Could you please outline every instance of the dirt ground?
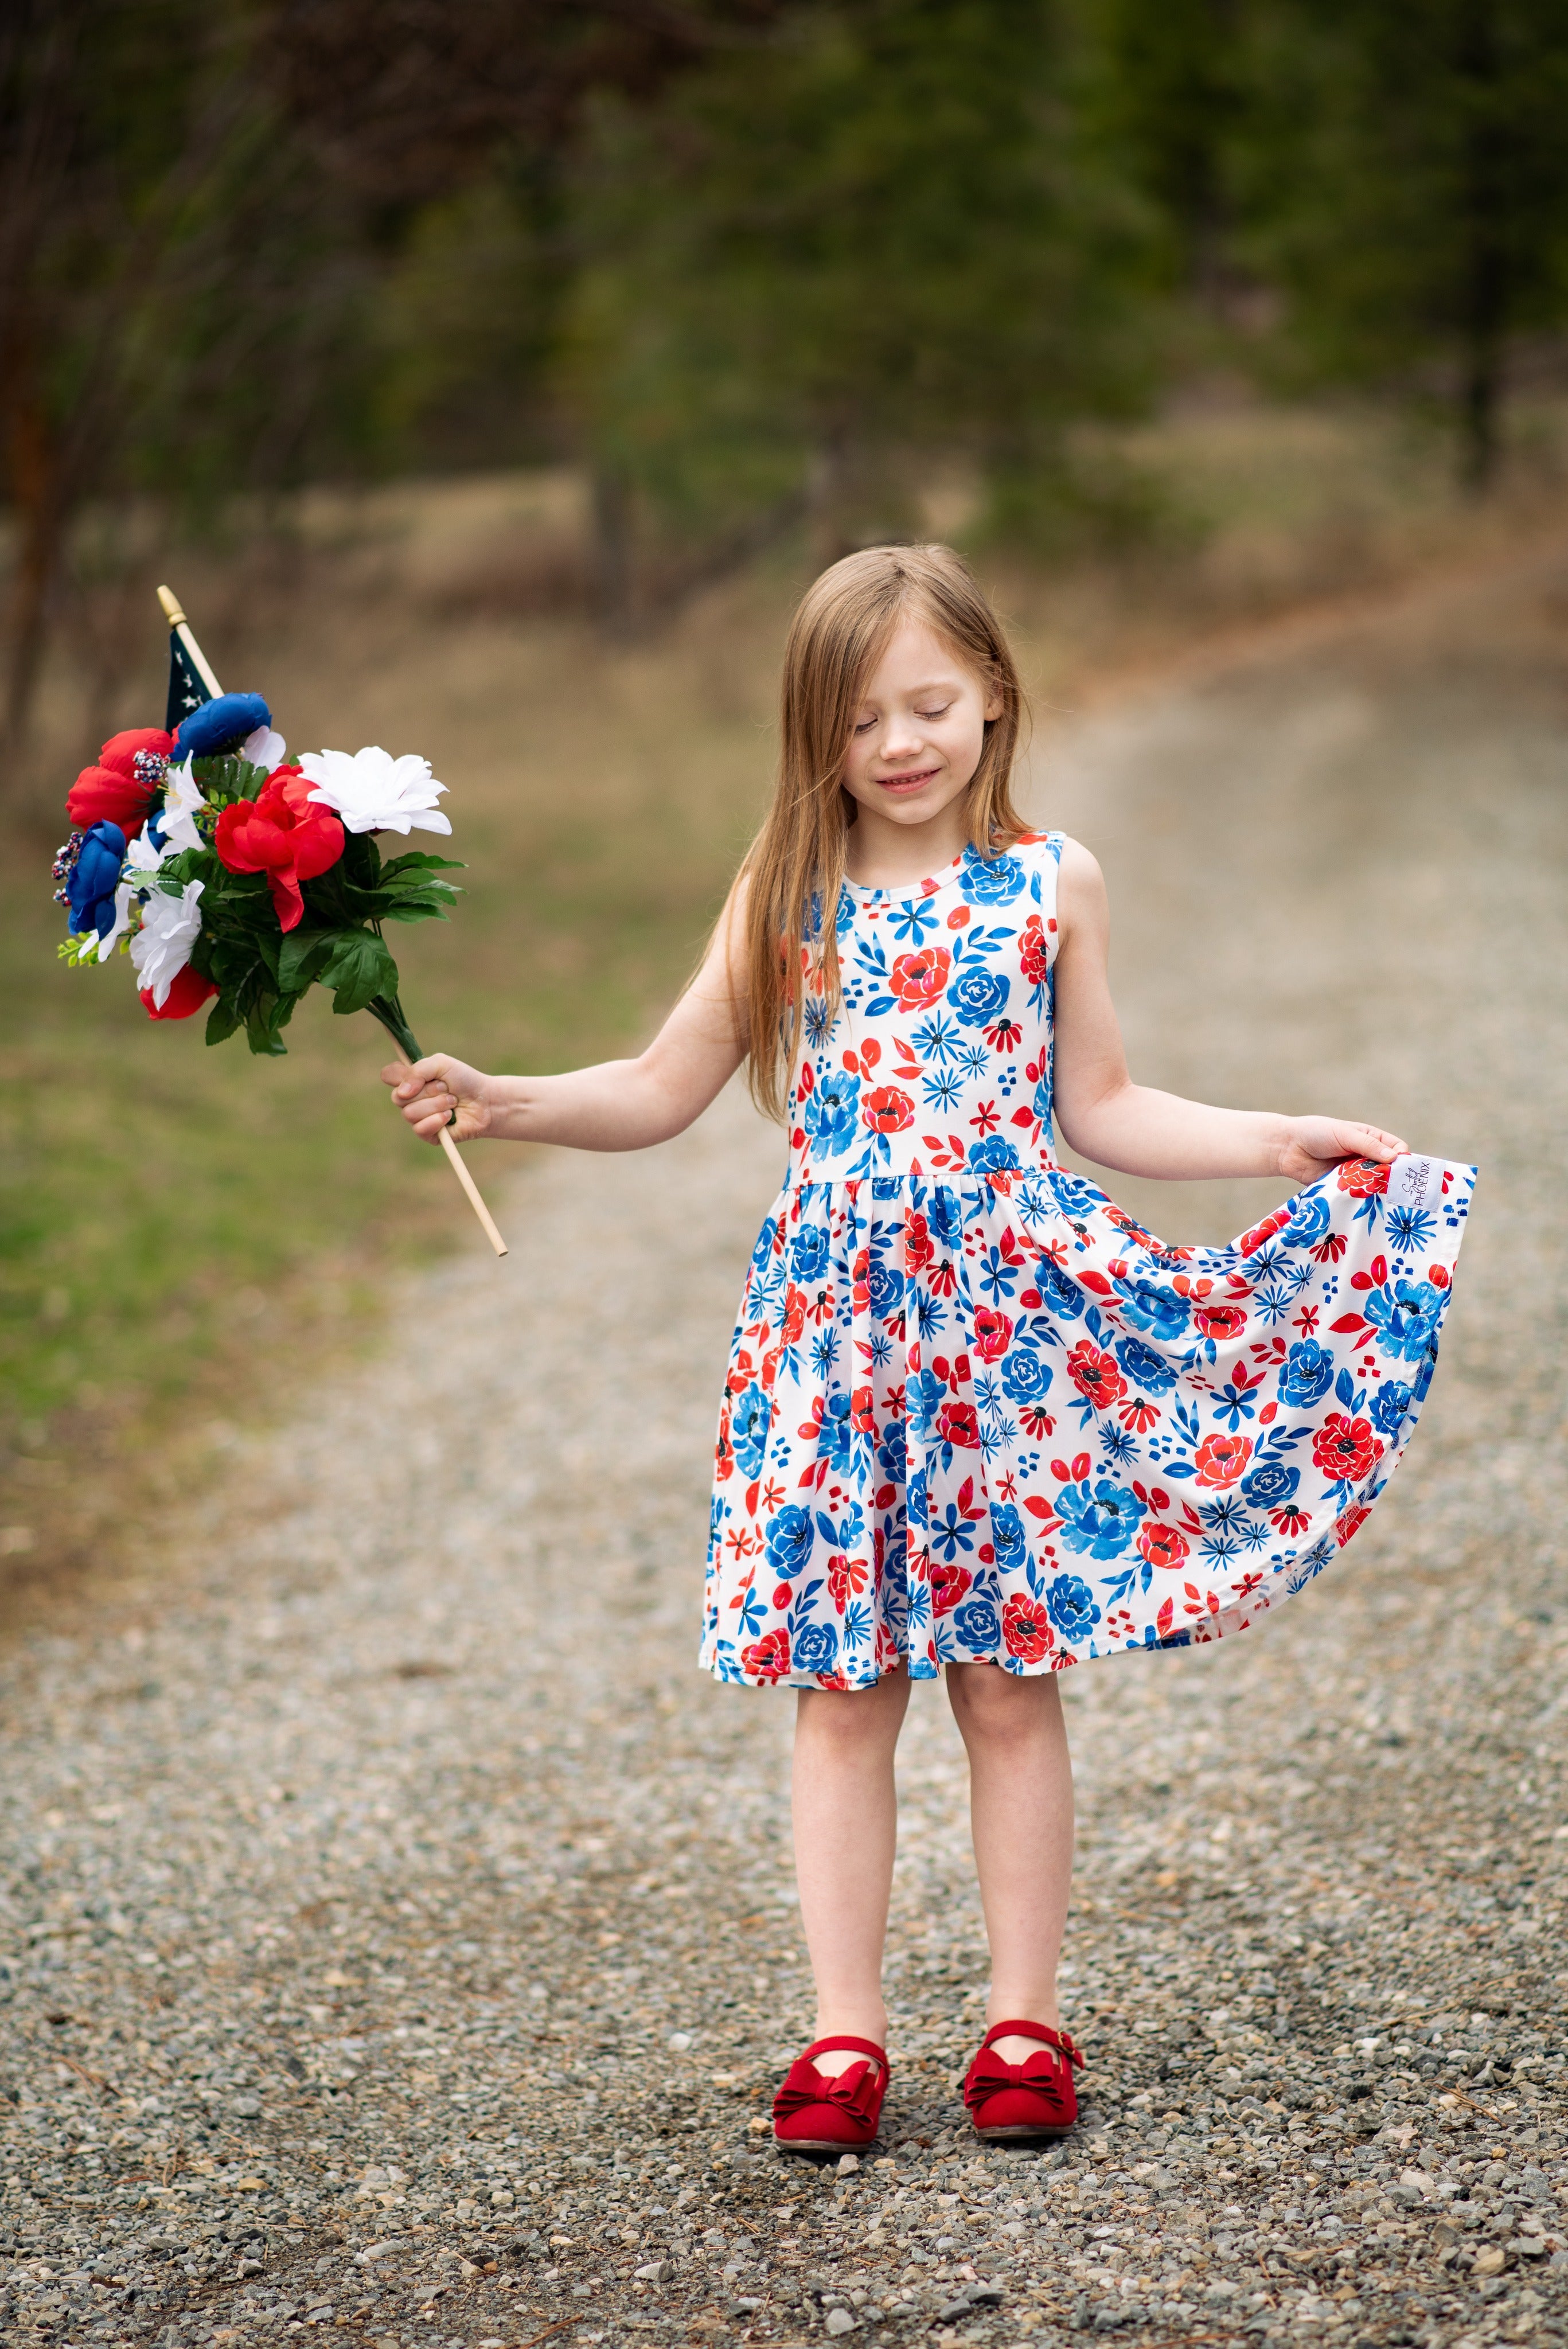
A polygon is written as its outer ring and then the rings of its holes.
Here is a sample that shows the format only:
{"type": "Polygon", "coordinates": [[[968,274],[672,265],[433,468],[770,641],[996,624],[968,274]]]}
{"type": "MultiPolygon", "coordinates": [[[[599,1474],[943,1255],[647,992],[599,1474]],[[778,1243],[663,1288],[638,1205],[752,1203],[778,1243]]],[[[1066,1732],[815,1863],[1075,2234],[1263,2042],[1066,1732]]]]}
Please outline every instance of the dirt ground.
{"type": "MultiPolygon", "coordinates": [[[[1564,879],[1568,876],[1568,547],[1512,574],[1252,652],[1039,732],[1034,807],[1091,844],[1111,880],[1117,994],[1139,1077],[1220,1101],[1363,1113],[1483,1169],[1438,1382],[1410,1458],[1354,1549],[1263,1630],[1215,1649],[1119,1661],[1068,1676],[1083,1821],[1065,1973],[1066,2021],[1089,2051],[1085,2125],[1064,2149],[981,2153],[955,2092],[983,2003],[986,1961],[964,1841],[964,1763],[938,1689],[911,1709],[890,1966],[892,2087],[877,2158],[835,2171],[779,2159],[762,2116],[811,2013],[786,1840],[788,1699],[715,1688],[693,1669],[715,1386],[744,1261],[783,1154],[736,1097],[658,1154],[482,1168],[514,1253],[499,1268],[482,1250],[410,1282],[378,1358],[316,1392],[199,1503],[16,1639],[1,1660],[0,2315],[18,2341],[256,2344],[326,2324],[389,2349],[841,2336],[1009,2343],[1113,2330],[1130,2341],[1452,2343],[1568,2338],[1568,2167],[1563,2122],[1563,1493],[1564,879]]],[[[1272,1201],[1267,1186],[1115,1185],[1168,1237],[1226,1238],[1272,1201]]]]}

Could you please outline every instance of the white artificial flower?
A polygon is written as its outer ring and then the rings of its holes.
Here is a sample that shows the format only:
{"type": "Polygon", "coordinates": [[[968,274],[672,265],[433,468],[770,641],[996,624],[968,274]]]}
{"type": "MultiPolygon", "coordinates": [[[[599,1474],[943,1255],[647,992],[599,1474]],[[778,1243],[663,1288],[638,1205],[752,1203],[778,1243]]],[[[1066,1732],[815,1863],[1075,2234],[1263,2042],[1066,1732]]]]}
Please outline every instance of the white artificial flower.
{"type": "Polygon", "coordinates": [[[237,755],[249,762],[261,768],[269,774],[285,761],[286,755],[286,740],[267,724],[255,729],[241,744],[237,755]]]}
{"type": "Polygon", "coordinates": [[[165,779],[165,796],[162,810],[158,820],[166,842],[172,847],[199,849],[205,845],[195,825],[195,812],[207,807],[194,779],[190,759],[181,765],[170,767],[165,779]]]}
{"type": "Polygon", "coordinates": [[[114,919],[109,930],[96,940],[97,959],[101,966],[114,951],[120,937],[126,935],[130,928],[130,910],[133,894],[132,885],[122,881],[116,890],[114,919]]]}
{"type": "Polygon", "coordinates": [[[199,904],[205,885],[200,879],[188,882],[178,897],[166,891],[154,890],[143,904],[140,927],[131,941],[130,950],[140,989],[151,989],[156,1009],[162,1009],[173,980],[189,962],[192,947],[202,927],[199,904]]]}
{"type": "Polygon", "coordinates": [[[450,834],[450,821],[435,808],[436,800],[448,787],[433,781],[430,761],[413,753],[393,758],[379,747],[366,747],[354,755],[330,750],[300,756],[299,765],[314,787],[308,798],[333,809],[351,833],[395,830],[406,836],[411,828],[450,834]]]}
{"type": "Polygon", "coordinates": [[[124,870],[128,874],[133,874],[149,879],[157,873],[165,857],[173,853],[174,844],[166,835],[162,845],[154,845],[146,828],[128,843],[124,870]]]}

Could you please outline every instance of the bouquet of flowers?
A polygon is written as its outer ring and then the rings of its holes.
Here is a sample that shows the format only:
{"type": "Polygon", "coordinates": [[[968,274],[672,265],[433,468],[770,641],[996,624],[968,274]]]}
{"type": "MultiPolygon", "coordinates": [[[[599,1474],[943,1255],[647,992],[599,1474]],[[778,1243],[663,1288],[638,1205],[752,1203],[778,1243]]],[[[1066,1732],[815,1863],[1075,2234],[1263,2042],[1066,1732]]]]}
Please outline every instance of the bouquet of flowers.
{"type": "MultiPolygon", "coordinates": [[[[118,951],[129,955],[150,1018],[179,1020],[207,1006],[206,1043],[217,1044],[243,1029],[253,1054],[284,1054],[283,1030],[312,985],[329,988],[336,1013],[369,1010],[410,1061],[421,1052],[400,1004],[398,970],[383,926],[443,917],[459,893],[443,874],[461,866],[445,857],[411,849],[384,859],[379,837],[452,832],[436,802],[446,792],[423,757],[366,747],[353,755],[328,750],[291,759],[265,699],[254,693],[221,693],[171,595],[159,590],[171,623],[170,697],[165,727],[116,733],[76,781],[66,803],[73,830],[54,863],[57,901],[69,908],[69,935],[58,951],[69,964],[105,963],[118,951]]],[[[454,1146],[443,1134],[448,1154],[498,1253],[506,1252],[454,1146]]]]}

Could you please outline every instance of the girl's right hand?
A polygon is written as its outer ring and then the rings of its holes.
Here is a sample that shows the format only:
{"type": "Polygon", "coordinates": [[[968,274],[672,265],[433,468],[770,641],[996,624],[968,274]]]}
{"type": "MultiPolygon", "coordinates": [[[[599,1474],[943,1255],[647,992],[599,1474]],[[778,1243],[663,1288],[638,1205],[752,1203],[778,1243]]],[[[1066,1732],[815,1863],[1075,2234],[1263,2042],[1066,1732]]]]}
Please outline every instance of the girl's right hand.
{"type": "Polygon", "coordinates": [[[410,1067],[400,1062],[383,1067],[380,1077],[392,1090],[393,1102],[421,1139],[438,1145],[443,1130],[450,1130],[457,1143],[478,1138],[490,1131],[492,1121],[489,1080],[481,1072],[444,1053],[427,1055],[410,1067]]]}

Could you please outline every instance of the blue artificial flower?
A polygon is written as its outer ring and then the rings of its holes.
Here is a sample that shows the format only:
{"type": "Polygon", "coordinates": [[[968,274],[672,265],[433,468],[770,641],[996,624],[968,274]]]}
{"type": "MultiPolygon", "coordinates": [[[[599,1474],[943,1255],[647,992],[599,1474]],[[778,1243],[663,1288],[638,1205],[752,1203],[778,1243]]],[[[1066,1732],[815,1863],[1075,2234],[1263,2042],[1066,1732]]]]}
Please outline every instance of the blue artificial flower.
{"type": "Polygon", "coordinates": [[[1024,868],[1016,858],[1004,854],[990,859],[980,856],[971,845],[965,849],[961,874],[961,886],[964,898],[971,905],[998,905],[1008,904],[1025,887],[1026,876],[1024,868]]]}
{"type": "Polygon", "coordinates": [[[1066,1642],[1073,1643],[1088,1635],[1101,1619],[1101,1612],[1095,1601],[1089,1586],[1080,1578],[1065,1573],[1056,1576],[1045,1588],[1045,1605],[1052,1622],[1066,1642]]]}
{"type": "Polygon", "coordinates": [[[1292,1500],[1300,1484],[1300,1471],[1278,1462],[1264,1462],[1242,1480],[1240,1490],[1244,1500],[1253,1508],[1269,1509],[1282,1506],[1292,1500]]]}
{"type": "Polygon", "coordinates": [[[1333,1355],[1314,1340],[1307,1339],[1292,1345],[1281,1371],[1279,1385],[1280,1399],[1293,1408],[1310,1408],[1327,1392],[1335,1373],[1333,1355]]]}
{"type": "Polygon", "coordinates": [[[1412,1403],[1412,1392],[1409,1386],[1399,1381],[1390,1381],[1380,1385],[1371,1401],[1370,1414],[1379,1433],[1389,1438],[1395,1436],[1412,1403]]]}
{"type": "Polygon", "coordinates": [[[969,1144],[968,1162],[971,1170],[987,1175],[1000,1170],[1018,1170],[1021,1164],[1016,1149],[1010,1140],[1000,1134],[969,1144]]]}
{"type": "Polygon", "coordinates": [[[264,698],[257,694],[230,693],[220,696],[192,711],[180,724],[171,761],[176,765],[188,757],[202,758],[231,753],[252,733],[271,724],[271,713],[264,698]]]}
{"type": "Polygon", "coordinates": [[[1391,1293],[1386,1285],[1372,1289],[1363,1308],[1366,1319],[1383,1333],[1382,1347],[1398,1358],[1415,1362],[1425,1354],[1438,1326],[1445,1300],[1443,1293],[1428,1281],[1400,1281],[1391,1293]]]}
{"type": "Polygon", "coordinates": [[[826,1224],[803,1224],[795,1234],[791,1245],[790,1264],[792,1277],[802,1285],[811,1285],[819,1280],[827,1268],[830,1250],[829,1232],[826,1224]]]}
{"type": "Polygon", "coordinates": [[[1159,1284],[1144,1275],[1134,1278],[1117,1278],[1113,1284],[1123,1300],[1122,1316],[1137,1329],[1144,1330],[1168,1343],[1179,1337],[1189,1325],[1190,1309],[1176,1290],[1159,1284]]]}
{"type": "Polygon", "coordinates": [[[879,1259],[873,1262],[869,1270],[867,1284],[869,1300],[873,1312],[879,1317],[885,1317],[892,1313],[901,1302],[904,1289],[904,1276],[899,1270],[879,1259]]]}
{"type": "Polygon", "coordinates": [[[753,1381],[737,1400],[731,1413],[731,1433],[735,1462],[748,1480],[755,1478],[761,1472],[773,1415],[772,1402],[760,1382],[753,1381]]]}
{"type": "Polygon", "coordinates": [[[83,835],[67,886],[70,917],[67,930],[74,936],[94,930],[100,938],[108,936],[115,926],[115,898],[126,856],[126,837],[119,826],[104,819],[93,824],[83,835]]]}
{"type": "Polygon", "coordinates": [[[1025,1406],[1044,1401],[1050,1390],[1053,1375],[1051,1368],[1041,1352],[1032,1347],[1015,1344],[1008,1351],[1002,1370],[1002,1388],[1008,1399],[1017,1405],[1025,1406]]]}
{"type": "Polygon", "coordinates": [[[1131,1488],[1119,1485],[1107,1477],[1093,1485],[1087,1480],[1062,1486],[1055,1496],[1055,1509],[1063,1520],[1062,1542],[1071,1551],[1106,1561],[1125,1552],[1139,1522],[1147,1513],[1147,1506],[1131,1488]]]}
{"type": "Polygon", "coordinates": [[[974,1653],[994,1649],[1000,1639],[1000,1622],[996,1609],[989,1599],[976,1598],[959,1607],[952,1617],[954,1626],[963,1644],[974,1653]]]}
{"type": "Polygon", "coordinates": [[[812,1621],[802,1626],[794,1634],[792,1640],[792,1663],[795,1670],[821,1673],[832,1672],[836,1666],[838,1645],[838,1631],[832,1622],[812,1621]]]}
{"type": "Polygon", "coordinates": [[[1147,1392],[1158,1394],[1167,1392],[1176,1383],[1177,1372],[1161,1354],[1138,1337],[1127,1337],[1116,1341],[1114,1350],[1127,1376],[1147,1392]]]}
{"type": "Polygon", "coordinates": [[[768,1567],[779,1579],[790,1580],[804,1568],[812,1553],[814,1531],[810,1511],[796,1505],[785,1505],[768,1526],[765,1546],[768,1567]]]}
{"type": "Polygon", "coordinates": [[[817,1145],[817,1154],[827,1158],[842,1154],[856,1138],[860,1080],[850,1071],[837,1071],[824,1076],[805,1105],[802,1121],[805,1133],[817,1145]]]}
{"type": "Polygon", "coordinates": [[[979,1028],[986,1027],[1002,1012],[1007,1003],[1011,985],[1004,974],[971,968],[950,986],[946,1001],[963,1025],[979,1028]]]}
{"type": "Polygon", "coordinates": [[[1015,1572],[1025,1565],[1027,1558],[1027,1545],[1025,1532],[1018,1510],[1010,1504],[994,1504],[991,1510],[991,1528],[997,1567],[1003,1572],[1015,1572]]]}

